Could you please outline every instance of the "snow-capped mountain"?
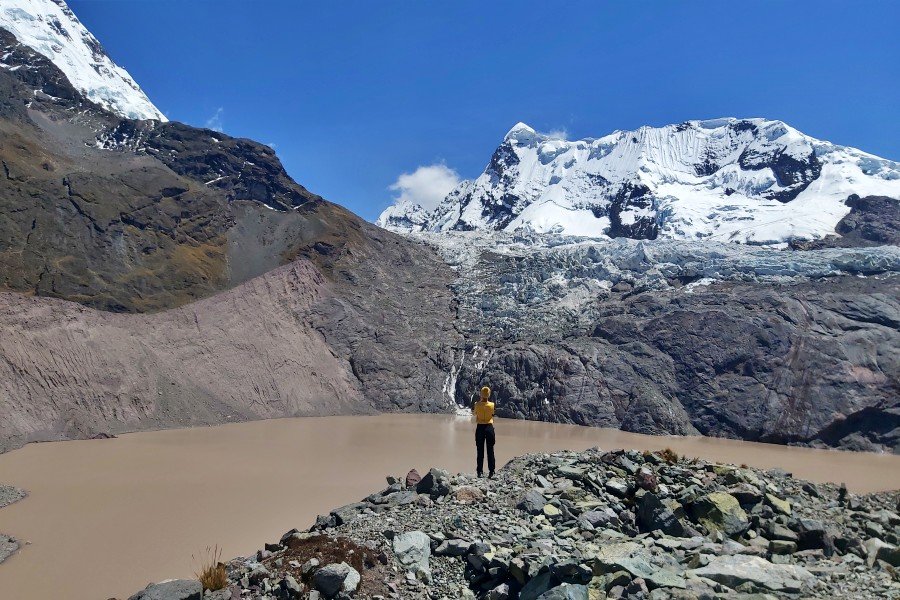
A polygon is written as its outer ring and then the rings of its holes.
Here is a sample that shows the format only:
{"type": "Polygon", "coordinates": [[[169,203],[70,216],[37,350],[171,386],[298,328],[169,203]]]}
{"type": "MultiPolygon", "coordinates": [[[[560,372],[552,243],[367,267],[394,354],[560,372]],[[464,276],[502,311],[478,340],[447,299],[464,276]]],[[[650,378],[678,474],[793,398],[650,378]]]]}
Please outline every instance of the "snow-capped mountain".
{"type": "MultiPolygon", "coordinates": [[[[18,41],[51,60],[66,76],[72,85],[92,101],[119,115],[133,119],[152,119],[167,121],[166,117],[152,103],[126,70],[114,63],[105,52],[96,38],[85,28],[63,0],[0,0],[0,27],[12,33],[18,41]]],[[[0,67],[4,65],[0,56],[0,67]]]]}
{"type": "Polygon", "coordinates": [[[817,140],[777,120],[723,118],[617,132],[600,138],[569,141],[542,134],[521,122],[512,128],[494,153],[484,172],[473,181],[464,181],[430,213],[417,206],[391,206],[381,215],[378,225],[400,231],[496,230],[522,230],[592,237],[704,239],[769,245],[799,239],[817,239],[835,232],[835,226],[851,209],[844,203],[851,194],[900,197],[900,164],[855,149],[817,140]]]}

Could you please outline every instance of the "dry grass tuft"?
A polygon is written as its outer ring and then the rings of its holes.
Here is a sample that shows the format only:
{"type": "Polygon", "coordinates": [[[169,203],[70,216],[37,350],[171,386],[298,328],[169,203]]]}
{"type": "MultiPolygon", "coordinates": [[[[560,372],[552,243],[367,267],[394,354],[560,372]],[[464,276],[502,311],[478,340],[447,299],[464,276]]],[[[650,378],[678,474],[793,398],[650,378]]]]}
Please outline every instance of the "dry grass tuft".
{"type": "MultiPolygon", "coordinates": [[[[229,584],[225,566],[221,561],[222,549],[216,545],[212,547],[207,546],[199,558],[199,571],[195,571],[195,575],[203,586],[204,590],[215,591],[223,589],[229,584]]],[[[193,560],[198,560],[196,556],[192,555],[193,560]]]]}
{"type": "Polygon", "coordinates": [[[672,449],[667,447],[660,452],[660,456],[666,463],[671,464],[676,464],[680,459],[679,455],[672,449]]]}

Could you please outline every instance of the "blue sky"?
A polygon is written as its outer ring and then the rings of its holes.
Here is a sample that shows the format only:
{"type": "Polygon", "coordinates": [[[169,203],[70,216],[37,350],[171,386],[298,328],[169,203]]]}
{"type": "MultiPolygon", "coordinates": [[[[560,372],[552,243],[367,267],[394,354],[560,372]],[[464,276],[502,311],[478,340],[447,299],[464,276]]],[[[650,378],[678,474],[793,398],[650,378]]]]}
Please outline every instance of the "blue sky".
{"type": "MultiPolygon", "coordinates": [[[[273,144],[290,174],[308,188],[372,220],[390,203],[397,178],[422,166],[442,163],[464,178],[478,176],[507,129],[521,120],[542,131],[562,130],[571,138],[603,135],[614,130],[724,116],[779,118],[811,135],[900,161],[900,2],[808,2],[792,1],[724,2],[546,2],[421,2],[242,0],[68,0],[71,7],[117,62],[125,66],[168,118],[199,126],[219,125],[226,133],[273,144]]],[[[404,179],[412,194],[431,181],[427,175],[443,169],[404,179]]]]}

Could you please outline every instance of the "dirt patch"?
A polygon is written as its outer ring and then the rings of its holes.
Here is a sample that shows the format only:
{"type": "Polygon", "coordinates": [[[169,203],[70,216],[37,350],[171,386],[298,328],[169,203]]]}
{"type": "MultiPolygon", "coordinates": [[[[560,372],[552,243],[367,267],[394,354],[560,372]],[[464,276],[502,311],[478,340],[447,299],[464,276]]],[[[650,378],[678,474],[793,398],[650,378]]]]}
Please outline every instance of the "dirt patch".
{"type": "Polygon", "coordinates": [[[382,550],[361,545],[346,537],[335,537],[324,535],[317,535],[304,539],[295,537],[287,540],[285,551],[262,561],[264,566],[274,575],[271,579],[276,582],[289,574],[307,590],[311,589],[311,579],[316,569],[309,570],[304,575],[302,567],[308,560],[317,559],[320,567],[333,563],[346,562],[360,573],[361,580],[356,593],[356,597],[370,597],[374,595],[387,596],[391,591],[384,580],[393,578],[393,574],[389,567],[390,560],[388,554],[382,550]]]}

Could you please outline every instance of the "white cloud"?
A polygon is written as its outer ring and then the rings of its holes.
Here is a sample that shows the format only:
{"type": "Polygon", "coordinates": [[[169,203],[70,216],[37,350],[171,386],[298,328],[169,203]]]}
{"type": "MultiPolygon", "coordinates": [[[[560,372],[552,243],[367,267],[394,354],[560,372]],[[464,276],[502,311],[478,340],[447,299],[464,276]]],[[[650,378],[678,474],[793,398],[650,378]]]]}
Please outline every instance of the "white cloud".
{"type": "Polygon", "coordinates": [[[223,130],[223,123],[224,107],[218,107],[214,113],[214,114],[209,117],[205,123],[205,127],[212,130],[220,132],[224,131],[223,130]]]}
{"type": "Polygon", "coordinates": [[[562,140],[564,141],[568,139],[568,133],[566,129],[562,128],[563,129],[555,129],[550,131],[545,134],[548,138],[556,140],[562,140]]]}
{"type": "Polygon", "coordinates": [[[402,173],[397,179],[395,183],[388,187],[395,193],[394,202],[408,202],[419,205],[428,210],[435,208],[445,196],[459,184],[460,178],[456,171],[441,163],[421,166],[411,173],[402,173]]]}

